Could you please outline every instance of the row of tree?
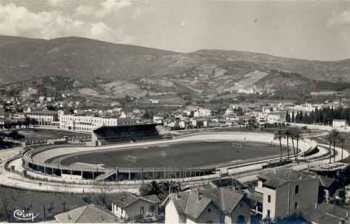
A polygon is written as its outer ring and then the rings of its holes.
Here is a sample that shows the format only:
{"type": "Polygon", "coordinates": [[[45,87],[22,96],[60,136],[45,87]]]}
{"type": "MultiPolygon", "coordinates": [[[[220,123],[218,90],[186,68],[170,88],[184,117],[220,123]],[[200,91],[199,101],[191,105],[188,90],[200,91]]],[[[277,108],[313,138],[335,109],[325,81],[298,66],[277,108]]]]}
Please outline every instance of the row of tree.
{"type": "Polygon", "coordinates": [[[343,160],[344,150],[344,146],[346,141],[346,137],[344,133],[340,133],[340,132],[334,129],[327,135],[327,137],[329,148],[330,155],[329,159],[329,163],[332,163],[332,157],[334,162],[335,162],[336,154],[336,148],[340,143],[341,149],[341,160],[343,160]]]}
{"type": "MultiPolygon", "coordinates": [[[[279,140],[280,150],[280,159],[282,160],[283,156],[283,152],[282,139],[286,139],[287,158],[289,159],[290,157],[291,152],[290,141],[291,143],[294,157],[297,159],[296,155],[299,151],[299,142],[302,137],[301,136],[301,130],[298,128],[292,127],[288,127],[290,128],[283,129],[279,129],[275,132],[274,137],[274,138],[279,140]]],[[[326,138],[328,142],[330,155],[329,158],[329,163],[332,163],[332,157],[334,162],[335,162],[336,154],[336,147],[339,146],[341,147],[341,160],[343,160],[344,156],[344,146],[346,142],[346,138],[345,134],[333,129],[327,136],[326,138]]]]}
{"type": "Polygon", "coordinates": [[[297,158],[296,155],[299,151],[299,142],[301,138],[301,130],[298,128],[293,127],[289,127],[284,129],[279,129],[275,132],[274,137],[274,138],[279,140],[280,150],[280,157],[281,161],[283,157],[283,152],[282,139],[286,139],[287,145],[286,143],[287,157],[289,160],[291,153],[291,149],[293,150],[293,154],[295,158],[297,158]],[[292,147],[290,147],[290,142],[291,144],[292,147]]]}
{"type": "Polygon", "coordinates": [[[298,123],[302,123],[311,124],[316,123],[326,125],[332,125],[333,120],[336,119],[342,119],[346,120],[350,123],[350,108],[346,108],[340,107],[337,108],[329,107],[318,109],[317,107],[314,111],[310,112],[301,112],[303,111],[295,112],[294,111],[290,112],[287,111],[286,116],[286,120],[287,122],[298,123]]]}

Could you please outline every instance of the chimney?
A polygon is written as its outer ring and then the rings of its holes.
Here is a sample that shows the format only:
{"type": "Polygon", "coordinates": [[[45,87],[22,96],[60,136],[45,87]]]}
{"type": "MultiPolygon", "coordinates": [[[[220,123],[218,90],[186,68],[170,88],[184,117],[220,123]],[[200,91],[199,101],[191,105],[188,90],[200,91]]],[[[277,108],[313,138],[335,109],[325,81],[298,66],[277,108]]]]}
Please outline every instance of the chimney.
{"type": "Polygon", "coordinates": [[[199,189],[195,190],[197,191],[197,195],[199,201],[200,200],[202,199],[202,192],[199,191],[199,189]]]}
{"type": "Polygon", "coordinates": [[[181,196],[178,191],[177,193],[176,191],[175,196],[176,199],[180,199],[181,197],[181,196]]]}

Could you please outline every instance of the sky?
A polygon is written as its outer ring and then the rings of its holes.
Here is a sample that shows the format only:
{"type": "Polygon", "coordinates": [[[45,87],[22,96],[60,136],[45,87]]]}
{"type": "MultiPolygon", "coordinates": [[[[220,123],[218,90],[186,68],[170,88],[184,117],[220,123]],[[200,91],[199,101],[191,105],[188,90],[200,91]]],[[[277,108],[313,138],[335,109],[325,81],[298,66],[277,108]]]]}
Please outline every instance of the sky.
{"type": "Polygon", "coordinates": [[[317,0],[256,1],[214,0],[0,0],[0,35],[22,36],[26,37],[50,39],[68,36],[79,36],[116,43],[130,44],[177,51],[182,52],[189,52],[201,49],[212,49],[239,50],[266,53],[278,56],[317,60],[337,60],[350,58],[350,1],[331,0],[327,1],[317,0]]]}

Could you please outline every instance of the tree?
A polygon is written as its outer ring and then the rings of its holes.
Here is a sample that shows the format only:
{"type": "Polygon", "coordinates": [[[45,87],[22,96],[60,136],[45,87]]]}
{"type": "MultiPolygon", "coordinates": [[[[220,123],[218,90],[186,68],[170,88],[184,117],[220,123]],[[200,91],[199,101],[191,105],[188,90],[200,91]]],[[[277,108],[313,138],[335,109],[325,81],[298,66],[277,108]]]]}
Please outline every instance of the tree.
{"type": "Polygon", "coordinates": [[[279,140],[280,152],[280,160],[282,160],[283,155],[282,140],[285,136],[284,130],[280,129],[278,129],[274,134],[274,139],[278,139],[279,140]]]}
{"type": "Polygon", "coordinates": [[[327,137],[329,144],[330,158],[329,163],[333,162],[332,161],[332,156],[334,157],[334,161],[335,161],[335,157],[336,155],[335,151],[336,145],[338,141],[340,133],[335,129],[333,129],[328,135],[327,137]],[[332,147],[333,145],[333,149],[332,147]]]}
{"type": "Polygon", "coordinates": [[[344,153],[344,145],[346,141],[346,136],[345,138],[344,134],[339,134],[338,139],[341,145],[341,160],[345,159],[343,158],[344,154],[343,151],[344,153]]]}
{"type": "Polygon", "coordinates": [[[301,137],[301,130],[298,128],[290,128],[289,127],[288,132],[292,140],[293,149],[293,153],[296,160],[297,159],[296,155],[297,155],[299,147],[299,141],[301,137]],[[294,140],[295,142],[296,140],[296,148],[295,145],[294,140]]]}
{"type": "Polygon", "coordinates": [[[287,157],[289,160],[290,156],[290,152],[289,141],[292,136],[290,130],[291,129],[286,129],[285,131],[284,129],[284,134],[287,140],[287,155],[288,155],[287,157]]]}

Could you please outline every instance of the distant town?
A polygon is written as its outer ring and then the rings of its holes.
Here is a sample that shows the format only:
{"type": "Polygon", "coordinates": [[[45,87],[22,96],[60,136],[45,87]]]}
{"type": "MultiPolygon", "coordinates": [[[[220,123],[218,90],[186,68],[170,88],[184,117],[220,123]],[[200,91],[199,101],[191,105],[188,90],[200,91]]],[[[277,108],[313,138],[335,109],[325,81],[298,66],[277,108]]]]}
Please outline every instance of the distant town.
{"type": "MultiPolygon", "coordinates": [[[[350,107],[342,98],[320,103],[296,103],[292,101],[266,101],[251,103],[229,103],[217,112],[209,106],[188,105],[173,111],[163,112],[135,108],[130,111],[118,105],[105,109],[81,109],[78,102],[56,101],[54,97],[40,96],[30,104],[22,104],[23,100],[13,97],[4,99],[0,112],[1,144],[4,153],[2,157],[4,185],[10,187],[22,185],[21,189],[26,189],[42,198],[30,206],[20,198],[10,202],[8,197],[1,197],[2,209],[0,213],[2,219],[10,221],[45,221],[54,220],[58,222],[108,222],[223,223],[267,223],[283,221],[297,223],[347,223],[349,219],[350,198],[349,159],[348,142],[350,107]],[[232,161],[226,156],[214,161],[199,152],[198,157],[206,160],[206,166],[196,167],[196,160],[188,158],[193,167],[186,165],[186,159],[170,167],[142,159],[142,153],[134,158],[126,154],[127,162],[122,158],[107,162],[108,154],[99,162],[91,157],[88,151],[77,160],[67,154],[68,150],[72,155],[82,153],[81,148],[84,144],[87,150],[110,150],[122,143],[129,145],[141,144],[163,154],[164,162],[176,162],[176,157],[167,157],[171,149],[152,146],[156,144],[166,148],[173,141],[182,142],[175,151],[182,148],[193,154],[198,147],[181,145],[189,141],[198,144],[203,140],[208,142],[206,147],[218,147],[218,155],[227,150],[232,151],[231,156],[244,158],[249,155],[245,160],[232,161]],[[136,167],[131,169],[121,167],[124,163],[136,167]],[[263,157],[258,152],[256,147],[266,151],[263,157]],[[262,148],[275,145],[277,151],[262,148]],[[105,163],[103,167],[91,165],[91,163],[105,163]],[[119,168],[109,169],[109,163],[114,164],[119,168]],[[61,185],[59,191],[52,183],[61,185]],[[250,146],[251,142],[260,142],[255,146],[250,146]],[[61,162],[66,160],[78,161],[71,163],[61,162]],[[72,198],[67,196],[73,192],[76,196],[72,198]],[[219,145],[229,141],[232,145],[219,145]],[[55,165],[58,157],[61,165],[55,165]],[[67,187],[79,183],[79,187],[67,187]]],[[[27,193],[13,189],[3,188],[7,195],[23,195],[27,193]]],[[[149,157],[153,162],[160,155],[149,157]]]]}

